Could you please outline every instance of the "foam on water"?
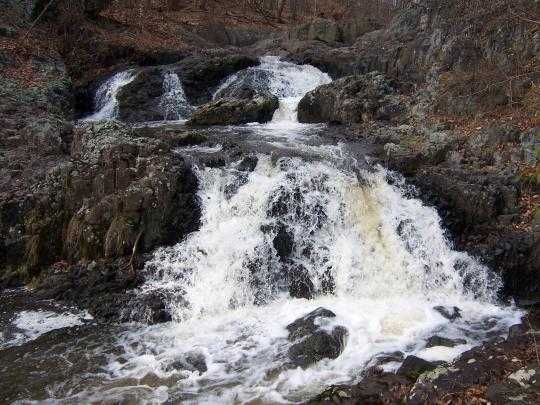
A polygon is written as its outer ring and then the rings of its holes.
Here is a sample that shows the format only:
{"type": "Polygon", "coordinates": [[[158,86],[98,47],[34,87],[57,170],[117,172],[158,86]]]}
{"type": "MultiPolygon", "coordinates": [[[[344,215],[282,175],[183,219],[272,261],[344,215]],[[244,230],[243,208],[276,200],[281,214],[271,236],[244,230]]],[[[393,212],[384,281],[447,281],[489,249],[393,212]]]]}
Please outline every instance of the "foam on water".
{"type": "Polygon", "coordinates": [[[35,311],[21,311],[12,322],[9,329],[14,329],[14,333],[10,333],[9,339],[6,335],[5,341],[0,341],[0,348],[15,346],[22,344],[35,339],[44,334],[57,329],[75,326],[84,324],[85,321],[93,319],[87,312],[76,313],[72,312],[58,312],[37,310],[35,311]]]}
{"type": "Polygon", "coordinates": [[[115,366],[118,377],[141,378],[149,372],[167,377],[170,362],[184,353],[195,350],[203,354],[209,367],[207,373],[187,372],[188,378],[170,389],[174,395],[189,392],[195,396],[194,402],[246,402],[256,399],[271,403],[302,400],[329,384],[354,380],[365,366],[379,353],[401,351],[431,359],[450,360],[493,331],[502,333],[520,317],[514,310],[497,306],[495,297],[500,281],[467,254],[454,251],[445,236],[435,210],[406,195],[407,189],[399,177],[380,169],[374,173],[357,174],[339,169],[332,162],[308,162],[295,158],[283,158],[273,163],[268,156],[260,155],[257,167],[245,182],[233,167],[222,169],[213,168],[199,171],[203,212],[201,229],[176,247],[159,249],[147,267],[152,276],[143,288],[143,292],[158,291],[170,297],[169,307],[179,324],[155,327],[125,336],[124,346],[132,356],[127,363],[115,366]],[[285,326],[320,305],[337,313],[334,323],[346,326],[350,336],[345,350],[337,360],[323,361],[307,369],[282,369],[288,347],[285,326]],[[290,299],[287,290],[287,276],[300,269],[307,272],[316,292],[314,300],[290,299]],[[272,244],[278,228],[283,226],[293,235],[294,247],[289,265],[281,263],[272,244]],[[425,339],[436,333],[443,336],[466,338],[467,344],[452,349],[438,348],[424,349],[425,339]],[[463,310],[463,318],[451,323],[432,308],[437,305],[457,306],[463,310]],[[330,274],[334,282],[334,294],[324,295],[322,285],[330,274]],[[231,185],[240,184],[234,196],[228,195],[231,185]],[[134,341],[142,345],[133,351],[134,341]]]}
{"type": "MultiPolygon", "coordinates": [[[[288,156],[259,153],[256,167],[250,174],[239,169],[240,161],[223,167],[196,168],[202,214],[200,228],[175,246],[158,249],[145,267],[147,280],[138,293],[163,295],[174,321],[163,325],[134,327],[117,338],[124,354],[111,358],[105,369],[108,385],[76,394],[77,400],[118,400],[135,397],[142,401],[154,395],[154,402],[217,403],[286,403],[306,400],[329,384],[355,381],[379,354],[399,351],[433,360],[449,360],[489,336],[504,334],[522,315],[513,308],[499,305],[496,297],[501,281],[483,265],[465,253],[455,251],[446,236],[436,211],[415,199],[402,178],[379,167],[369,171],[361,168],[343,145],[308,144],[309,131],[286,129],[295,127],[297,102],[307,91],[330,81],[329,77],[311,66],[299,66],[264,57],[261,65],[231,76],[214,95],[222,98],[246,85],[279,96],[280,106],[271,124],[247,127],[263,142],[295,152],[288,156]],[[288,367],[287,324],[321,306],[337,313],[330,325],[345,326],[350,334],[344,351],[336,360],[323,360],[306,369],[288,367]],[[314,297],[310,300],[290,297],[289,282],[296,277],[309,279],[314,297]],[[425,348],[426,339],[434,335],[465,339],[466,344],[453,348],[425,348]],[[433,308],[439,305],[460,307],[463,317],[451,322],[433,308]],[[286,235],[292,251],[286,260],[280,257],[273,241],[286,235]],[[181,366],[194,356],[205,361],[207,371],[181,366]]],[[[215,153],[222,148],[180,149],[178,153],[215,153]]],[[[386,369],[395,369],[400,363],[390,363],[386,369]]]]}
{"type": "Polygon", "coordinates": [[[321,85],[331,82],[330,76],[310,65],[299,65],[282,61],[278,57],[272,56],[261,57],[261,64],[241,71],[229,77],[217,90],[214,95],[214,99],[227,96],[243,87],[251,88],[261,93],[269,93],[278,97],[280,102],[279,107],[274,114],[271,126],[277,128],[295,127],[299,125],[297,119],[297,106],[303,96],[310,91],[321,85]]]}

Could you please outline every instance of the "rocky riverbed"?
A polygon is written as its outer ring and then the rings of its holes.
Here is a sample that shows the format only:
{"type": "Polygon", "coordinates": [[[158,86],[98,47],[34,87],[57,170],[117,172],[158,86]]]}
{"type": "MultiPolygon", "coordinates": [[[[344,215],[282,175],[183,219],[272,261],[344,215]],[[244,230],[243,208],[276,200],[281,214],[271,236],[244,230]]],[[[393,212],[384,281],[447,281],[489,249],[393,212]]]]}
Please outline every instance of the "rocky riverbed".
{"type": "MultiPolygon", "coordinates": [[[[59,398],[73,401],[117,398],[94,396],[101,387],[111,394],[117,384],[123,400],[234,400],[228,395],[270,402],[357,403],[509,403],[538,403],[538,300],[540,292],[540,230],[538,207],[540,128],[535,118],[493,117],[485,109],[501,108],[510,99],[524,99],[539,82],[535,74],[520,76],[511,89],[495,87],[488,94],[454,94],[456,88],[442,85],[488,60],[504,69],[519,62],[538,63],[540,35],[525,22],[482,31],[479,43],[470,44],[463,21],[455,22],[456,7],[433,0],[412,2],[385,27],[368,27],[353,41],[350,32],[324,18],[260,42],[257,34],[232,43],[200,49],[209,39],[195,38],[190,48],[159,51],[114,48],[93,74],[78,74],[76,62],[39,38],[62,20],[61,7],[27,37],[31,10],[9,1],[0,28],[2,80],[0,110],[0,284],[2,297],[0,357],[2,382],[8,401],[46,398],[52,386],[59,398]],[[384,282],[395,287],[389,294],[399,303],[404,284],[430,298],[400,315],[410,320],[401,327],[375,296],[384,282]],[[52,357],[64,353],[76,364],[85,354],[84,343],[105,352],[66,372],[52,357]],[[381,281],[371,270],[392,262],[414,279],[381,281]],[[358,258],[355,247],[347,258],[341,256],[355,232],[377,241],[358,258]],[[193,321],[224,306],[239,318],[210,317],[198,326],[193,321]],[[387,231],[377,215],[399,211],[400,216],[387,231]],[[360,304],[373,310],[373,322],[380,322],[382,333],[364,321],[360,304]],[[53,370],[49,378],[31,378],[29,366],[53,370]],[[181,348],[175,342],[177,322],[187,322],[181,348]],[[219,351],[240,358],[225,371],[219,351]],[[153,356],[152,371],[136,366],[148,352],[153,356]],[[227,329],[230,344],[222,347],[212,337],[227,329]],[[201,352],[194,333],[199,327],[208,333],[201,352]],[[77,391],[80,375],[93,374],[92,381],[77,391]],[[436,292],[445,288],[453,298],[447,302],[436,292]],[[401,337],[400,344],[387,344],[388,334],[401,337]],[[343,268],[359,269],[359,275],[335,272],[343,268]],[[267,317],[271,330],[259,325],[256,318],[267,317]],[[339,228],[359,220],[354,232],[339,228]],[[419,211],[415,200],[437,211],[419,211]],[[426,217],[443,226],[434,232],[426,217]],[[445,259],[437,263],[435,245],[445,259]],[[200,269],[212,269],[216,281],[200,269]],[[474,305],[485,301],[487,313],[474,305]],[[354,208],[356,201],[366,201],[362,208],[354,208]],[[146,325],[138,329],[126,321],[146,325]],[[20,363],[31,352],[29,364],[20,363]],[[154,344],[161,338],[166,348],[154,344]]],[[[90,23],[106,6],[84,4],[90,23]]]]}

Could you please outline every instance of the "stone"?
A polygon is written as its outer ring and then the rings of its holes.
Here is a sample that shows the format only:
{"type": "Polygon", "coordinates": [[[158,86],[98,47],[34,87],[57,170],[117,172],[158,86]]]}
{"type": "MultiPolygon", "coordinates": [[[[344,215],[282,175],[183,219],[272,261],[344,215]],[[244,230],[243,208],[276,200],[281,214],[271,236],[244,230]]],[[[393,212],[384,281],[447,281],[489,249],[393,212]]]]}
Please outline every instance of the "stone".
{"type": "Polygon", "coordinates": [[[410,355],[405,358],[403,363],[400,367],[397,372],[398,375],[402,375],[412,380],[416,380],[419,376],[425,372],[434,370],[437,366],[437,364],[432,362],[427,361],[421,358],[414,356],[410,355]]]}
{"type": "Polygon", "coordinates": [[[435,335],[435,336],[430,337],[426,342],[426,348],[435,347],[435,346],[454,347],[460,345],[466,344],[467,342],[466,340],[462,339],[451,339],[435,335]]]}
{"type": "Polygon", "coordinates": [[[239,125],[254,122],[264,123],[271,120],[275,111],[279,106],[279,102],[276,96],[261,96],[257,95],[250,99],[240,99],[224,98],[211,102],[200,107],[196,110],[186,124],[192,126],[215,125],[239,125]]]}
{"type": "Polygon", "coordinates": [[[293,365],[305,368],[314,363],[326,358],[335,359],[342,353],[346,344],[348,336],[348,332],[346,328],[342,326],[335,326],[330,329],[326,328],[322,329],[321,325],[324,321],[336,317],[333,312],[321,307],[302,317],[287,326],[289,333],[288,340],[294,343],[288,350],[289,358],[293,365]]]}
{"type": "Polygon", "coordinates": [[[435,306],[433,309],[443,316],[445,318],[452,321],[461,317],[461,310],[457,307],[456,307],[435,306]]]}
{"type": "Polygon", "coordinates": [[[341,326],[337,326],[330,332],[319,330],[306,337],[301,341],[292,345],[288,352],[289,358],[294,365],[305,368],[325,358],[332,359],[336,359],[343,352],[348,335],[347,329],[341,326]]]}
{"type": "Polygon", "coordinates": [[[365,75],[356,75],[344,77],[329,84],[321,86],[305,95],[300,102],[298,108],[298,118],[300,122],[309,123],[319,123],[324,122],[344,124],[358,123],[376,120],[394,122],[402,120],[407,114],[408,110],[407,103],[399,95],[394,83],[387,79],[376,71],[365,75]]]}
{"type": "Polygon", "coordinates": [[[294,341],[302,338],[312,333],[318,329],[318,325],[316,323],[319,319],[323,319],[334,318],[337,316],[333,312],[324,308],[320,307],[313,311],[289,324],[286,328],[289,332],[289,340],[294,341]]]}

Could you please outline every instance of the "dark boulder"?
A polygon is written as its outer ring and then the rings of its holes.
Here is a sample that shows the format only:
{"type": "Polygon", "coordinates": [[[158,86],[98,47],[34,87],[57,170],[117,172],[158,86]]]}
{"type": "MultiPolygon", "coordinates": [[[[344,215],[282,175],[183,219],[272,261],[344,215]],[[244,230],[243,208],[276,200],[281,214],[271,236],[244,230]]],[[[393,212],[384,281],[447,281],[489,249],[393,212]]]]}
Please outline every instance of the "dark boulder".
{"type": "Polygon", "coordinates": [[[280,225],[276,234],[273,240],[273,246],[277,253],[281,261],[285,261],[292,253],[294,248],[294,236],[284,225],[280,225]]]}
{"type": "Polygon", "coordinates": [[[299,265],[292,265],[288,267],[289,293],[291,297],[297,298],[312,299],[315,289],[315,288],[306,269],[299,265]]]}
{"type": "Polygon", "coordinates": [[[429,338],[426,343],[426,348],[434,347],[436,346],[453,347],[467,343],[467,341],[463,339],[452,339],[439,336],[436,335],[429,338]]]}
{"type": "Polygon", "coordinates": [[[336,317],[335,313],[331,311],[324,308],[320,307],[309,313],[301,318],[297,319],[286,327],[289,332],[289,340],[294,341],[302,338],[312,333],[318,329],[318,327],[316,324],[317,319],[332,318],[336,317]]]}
{"type": "Polygon", "coordinates": [[[425,372],[434,370],[438,366],[436,363],[430,362],[415,356],[410,355],[406,357],[403,363],[397,372],[398,375],[402,375],[412,380],[416,380],[419,376],[425,372]]]}
{"type": "Polygon", "coordinates": [[[140,71],[132,81],[121,88],[117,95],[119,119],[123,121],[130,122],[158,121],[164,119],[164,114],[160,107],[160,101],[163,94],[163,76],[159,68],[151,68],[140,71]]]}
{"type": "Polygon", "coordinates": [[[291,361],[295,366],[306,367],[325,358],[334,359],[338,357],[344,349],[348,336],[348,330],[342,326],[336,326],[329,330],[321,328],[320,323],[324,323],[324,319],[334,318],[336,314],[323,308],[319,308],[314,311],[288,325],[287,329],[289,332],[288,340],[295,343],[289,349],[288,354],[291,361]]]}
{"type": "Polygon", "coordinates": [[[388,80],[384,76],[375,72],[365,75],[348,76],[326,85],[321,86],[305,95],[298,105],[298,118],[300,122],[309,123],[318,123],[325,122],[347,124],[376,120],[397,122],[403,119],[408,111],[406,101],[399,95],[395,84],[388,80]]]}
{"type": "Polygon", "coordinates": [[[257,95],[250,99],[238,99],[226,98],[217,100],[201,106],[191,117],[187,124],[192,126],[211,125],[235,125],[246,124],[252,122],[264,123],[270,121],[275,111],[279,106],[279,102],[276,96],[261,96],[257,95]]]}
{"type": "Polygon", "coordinates": [[[452,321],[461,317],[461,310],[457,307],[456,307],[435,306],[433,309],[442,315],[443,317],[452,321]]]}
{"type": "Polygon", "coordinates": [[[212,99],[213,93],[220,83],[229,76],[239,71],[259,64],[259,60],[253,57],[240,54],[232,54],[226,51],[219,51],[221,52],[190,56],[171,66],[171,70],[176,73],[181,77],[184,88],[187,98],[193,105],[197,105],[209,102],[212,99]]]}

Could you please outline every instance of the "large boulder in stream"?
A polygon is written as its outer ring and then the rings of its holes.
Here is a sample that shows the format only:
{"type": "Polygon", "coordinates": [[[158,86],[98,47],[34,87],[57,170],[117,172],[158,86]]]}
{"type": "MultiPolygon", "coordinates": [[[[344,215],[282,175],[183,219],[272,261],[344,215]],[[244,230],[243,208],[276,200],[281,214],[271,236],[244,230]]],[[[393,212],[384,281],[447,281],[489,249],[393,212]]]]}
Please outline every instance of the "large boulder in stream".
{"type": "MultiPolygon", "coordinates": [[[[173,91],[174,102],[178,103],[185,117],[194,108],[190,106],[205,103],[211,100],[214,92],[221,82],[229,76],[239,71],[258,64],[258,59],[249,56],[224,52],[225,53],[191,55],[174,64],[138,68],[134,79],[119,90],[117,96],[119,117],[122,121],[131,122],[159,121],[168,117],[167,107],[163,105],[165,93],[173,91]],[[166,82],[168,76],[174,75],[178,82],[179,90],[168,89],[172,84],[166,82]],[[178,100],[179,96],[183,100],[178,100]]],[[[89,88],[89,93],[95,93],[96,83],[89,88]]]]}
{"type": "Polygon", "coordinates": [[[327,122],[344,124],[365,122],[375,120],[396,122],[402,120],[408,111],[404,98],[399,95],[395,84],[376,71],[365,75],[354,75],[345,77],[326,85],[321,86],[305,95],[298,105],[298,121],[305,123],[318,123],[327,122]]]}
{"type": "Polygon", "coordinates": [[[286,327],[289,332],[288,339],[293,343],[288,352],[289,358],[293,364],[304,368],[325,358],[334,359],[338,357],[344,350],[348,336],[348,331],[344,326],[332,325],[332,319],[337,316],[331,311],[321,307],[298,319],[286,327]]]}
{"type": "Polygon", "coordinates": [[[200,107],[192,116],[187,124],[192,126],[213,125],[233,125],[246,124],[252,122],[257,122],[262,123],[269,122],[272,118],[274,113],[279,106],[279,101],[276,96],[260,95],[255,95],[251,98],[244,98],[240,99],[228,98],[224,98],[211,102],[200,107]]]}

